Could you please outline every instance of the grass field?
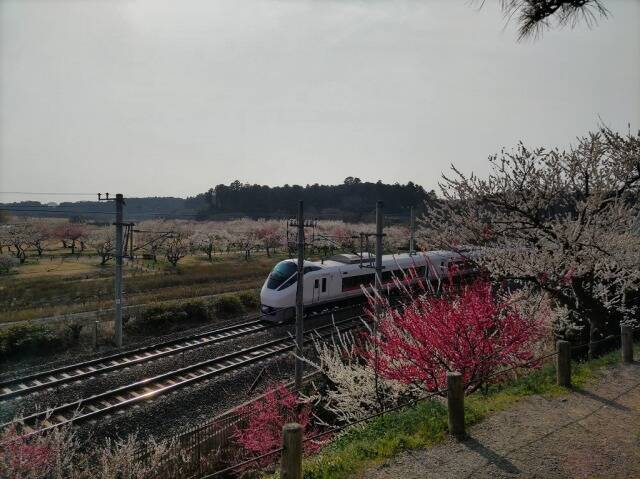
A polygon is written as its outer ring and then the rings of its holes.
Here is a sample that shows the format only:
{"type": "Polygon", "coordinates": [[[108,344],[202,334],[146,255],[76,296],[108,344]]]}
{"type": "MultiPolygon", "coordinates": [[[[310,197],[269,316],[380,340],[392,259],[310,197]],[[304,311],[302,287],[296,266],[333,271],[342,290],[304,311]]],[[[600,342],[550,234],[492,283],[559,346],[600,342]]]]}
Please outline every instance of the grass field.
{"type": "MultiPolygon", "coordinates": [[[[447,435],[447,411],[444,403],[435,400],[421,402],[401,410],[391,412],[366,423],[348,430],[330,443],[321,453],[314,456],[304,462],[304,477],[311,479],[346,479],[352,477],[362,477],[362,473],[366,468],[381,463],[402,451],[427,447],[442,442],[447,435]]],[[[555,384],[555,369],[550,365],[518,379],[502,384],[492,385],[486,393],[477,392],[465,398],[465,423],[469,426],[479,422],[491,414],[505,409],[526,397],[535,394],[551,397],[565,394],[569,391],[555,384]]],[[[572,384],[574,389],[579,389],[595,376],[597,371],[609,365],[619,362],[620,351],[616,350],[598,359],[573,364],[572,384]]],[[[640,351],[636,344],[635,355],[640,351]]]]}
{"type": "MultiPolygon", "coordinates": [[[[0,370],[28,367],[42,360],[90,352],[94,347],[92,339],[93,322],[97,320],[98,349],[113,348],[114,264],[100,266],[98,257],[87,255],[67,255],[29,259],[27,263],[19,266],[14,274],[0,276],[0,370]]],[[[258,291],[275,263],[283,259],[282,255],[255,254],[248,259],[237,253],[215,256],[210,263],[205,257],[191,256],[183,258],[176,268],[162,261],[155,262],[143,260],[125,261],[124,276],[125,309],[123,315],[125,330],[125,343],[129,344],[214,323],[257,313],[259,304],[258,291]]]]}
{"type": "MultiPolygon", "coordinates": [[[[86,255],[76,256],[31,258],[28,263],[19,267],[16,274],[0,277],[0,323],[4,323],[109,308],[113,307],[114,285],[114,266],[112,262],[105,266],[100,266],[96,257],[86,255]]],[[[236,254],[218,256],[211,262],[201,257],[191,256],[183,259],[175,269],[165,263],[140,260],[133,262],[125,261],[124,293],[126,305],[135,305],[170,300],[184,299],[257,288],[262,284],[272,267],[283,256],[256,255],[247,260],[236,254]]]]}

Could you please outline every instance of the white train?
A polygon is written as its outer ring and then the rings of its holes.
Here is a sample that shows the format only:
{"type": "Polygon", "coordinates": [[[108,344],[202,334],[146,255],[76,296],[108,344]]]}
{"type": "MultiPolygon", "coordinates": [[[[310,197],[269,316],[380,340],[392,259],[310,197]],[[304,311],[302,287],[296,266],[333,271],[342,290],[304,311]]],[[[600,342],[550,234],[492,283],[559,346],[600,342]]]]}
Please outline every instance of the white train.
{"type": "MultiPolygon", "coordinates": [[[[375,278],[375,258],[366,255],[362,258],[356,254],[340,254],[323,261],[304,261],[304,302],[305,312],[315,309],[321,309],[358,298],[364,294],[361,287],[372,288],[375,278]]],[[[452,271],[457,275],[466,275],[472,270],[467,255],[448,251],[432,251],[414,254],[382,255],[382,283],[392,287],[394,283],[393,277],[404,278],[404,272],[411,270],[416,282],[418,277],[432,282],[449,277],[452,271]]],[[[287,259],[276,264],[261,289],[261,310],[264,320],[276,322],[284,322],[295,318],[295,304],[297,276],[297,259],[287,259]]]]}

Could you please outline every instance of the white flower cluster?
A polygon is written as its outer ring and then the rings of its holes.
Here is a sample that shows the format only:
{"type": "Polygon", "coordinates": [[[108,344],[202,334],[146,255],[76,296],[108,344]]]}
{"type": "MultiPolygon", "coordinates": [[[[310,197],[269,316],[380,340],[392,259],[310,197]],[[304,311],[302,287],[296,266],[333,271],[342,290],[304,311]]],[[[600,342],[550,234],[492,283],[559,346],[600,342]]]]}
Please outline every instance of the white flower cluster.
{"type": "Polygon", "coordinates": [[[335,414],[340,421],[348,422],[359,419],[386,408],[397,404],[403,398],[420,393],[418,389],[412,385],[408,385],[378,376],[376,389],[376,374],[373,368],[364,361],[357,350],[355,338],[350,332],[336,332],[333,342],[315,341],[315,348],[318,356],[317,363],[307,360],[313,367],[322,372],[332,384],[325,390],[309,399],[316,401],[322,401],[327,410],[335,414]]]}
{"type": "Polygon", "coordinates": [[[638,195],[640,191],[640,136],[632,134],[622,135],[604,128],[577,140],[578,144],[567,151],[538,149],[530,150],[520,143],[514,151],[504,151],[489,158],[491,169],[487,177],[467,176],[453,167],[454,176],[444,177],[440,186],[444,197],[436,208],[428,211],[421,224],[421,240],[426,246],[455,248],[469,244],[480,250],[477,260],[495,280],[533,284],[550,294],[566,313],[559,316],[574,322],[576,317],[590,320],[592,328],[603,326],[594,324],[614,315],[629,318],[633,312],[632,302],[627,296],[637,291],[640,284],[640,236],[638,232],[638,195]]]}

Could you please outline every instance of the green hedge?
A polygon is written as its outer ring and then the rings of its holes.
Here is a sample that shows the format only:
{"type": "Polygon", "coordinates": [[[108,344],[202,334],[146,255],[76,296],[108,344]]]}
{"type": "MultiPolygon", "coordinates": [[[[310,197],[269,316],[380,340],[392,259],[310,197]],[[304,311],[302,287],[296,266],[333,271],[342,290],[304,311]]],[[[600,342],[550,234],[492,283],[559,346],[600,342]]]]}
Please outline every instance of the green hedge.
{"type": "Polygon", "coordinates": [[[23,324],[10,327],[0,331],[0,357],[6,358],[13,357],[23,354],[44,354],[59,350],[66,346],[67,342],[64,337],[57,335],[42,325],[23,324]]]}
{"type": "Polygon", "coordinates": [[[238,294],[238,296],[243,305],[249,310],[258,308],[260,304],[260,295],[259,290],[253,290],[249,291],[245,291],[238,294]]]}
{"type": "Polygon", "coordinates": [[[259,304],[259,295],[257,291],[248,291],[237,294],[230,294],[222,296],[210,301],[195,300],[169,304],[161,304],[147,308],[125,319],[127,331],[137,333],[156,333],[179,329],[183,329],[218,319],[228,319],[241,316],[249,310],[256,309],[259,304]]]}
{"type": "MultiPolygon", "coordinates": [[[[124,318],[126,331],[134,335],[163,334],[171,331],[185,329],[219,319],[227,319],[243,315],[248,310],[255,309],[259,303],[258,291],[247,291],[242,293],[225,295],[210,301],[194,300],[171,304],[159,304],[145,309],[133,315],[124,318]]],[[[35,324],[22,324],[0,330],[0,358],[15,357],[22,354],[33,355],[46,355],[78,345],[83,327],[81,323],[70,322],[61,327],[51,327],[35,324]]]]}
{"type": "Polygon", "coordinates": [[[222,318],[229,318],[243,314],[245,310],[243,303],[240,298],[236,295],[228,295],[218,298],[214,303],[214,310],[217,317],[222,318]]]}

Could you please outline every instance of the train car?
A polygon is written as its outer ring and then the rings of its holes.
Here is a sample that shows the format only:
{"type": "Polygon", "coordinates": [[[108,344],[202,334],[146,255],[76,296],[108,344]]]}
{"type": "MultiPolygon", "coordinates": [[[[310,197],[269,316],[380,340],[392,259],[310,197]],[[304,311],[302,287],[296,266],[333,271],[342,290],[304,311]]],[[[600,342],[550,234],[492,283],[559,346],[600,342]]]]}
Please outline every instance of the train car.
{"type": "MultiPolygon", "coordinates": [[[[372,288],[375,281],[375,258],[365,253],[362,257],[357,254],[340,254],[323,261],[304,261],[304,288],[303,302],[306,312],[316,309],[323,309],[360,298],[364,295],[363,288],[372,288]]],[[[394,276],[402,280],[407,272],[414,282],[420,279],[433,282],[450,276],[452,270],[461,276],[468,272],[468,258],[459,253],[447,251],[433,251],[424,253],[389,255],[382,255],[382,283],[393,288],[394,276]]],[[[292,320],[295,316],[295,305],[297,277],[297,259],[287,259],[276,264],[261,289],[261,311],[263,320],[275,322],[284,322],[292,320]]]]}

